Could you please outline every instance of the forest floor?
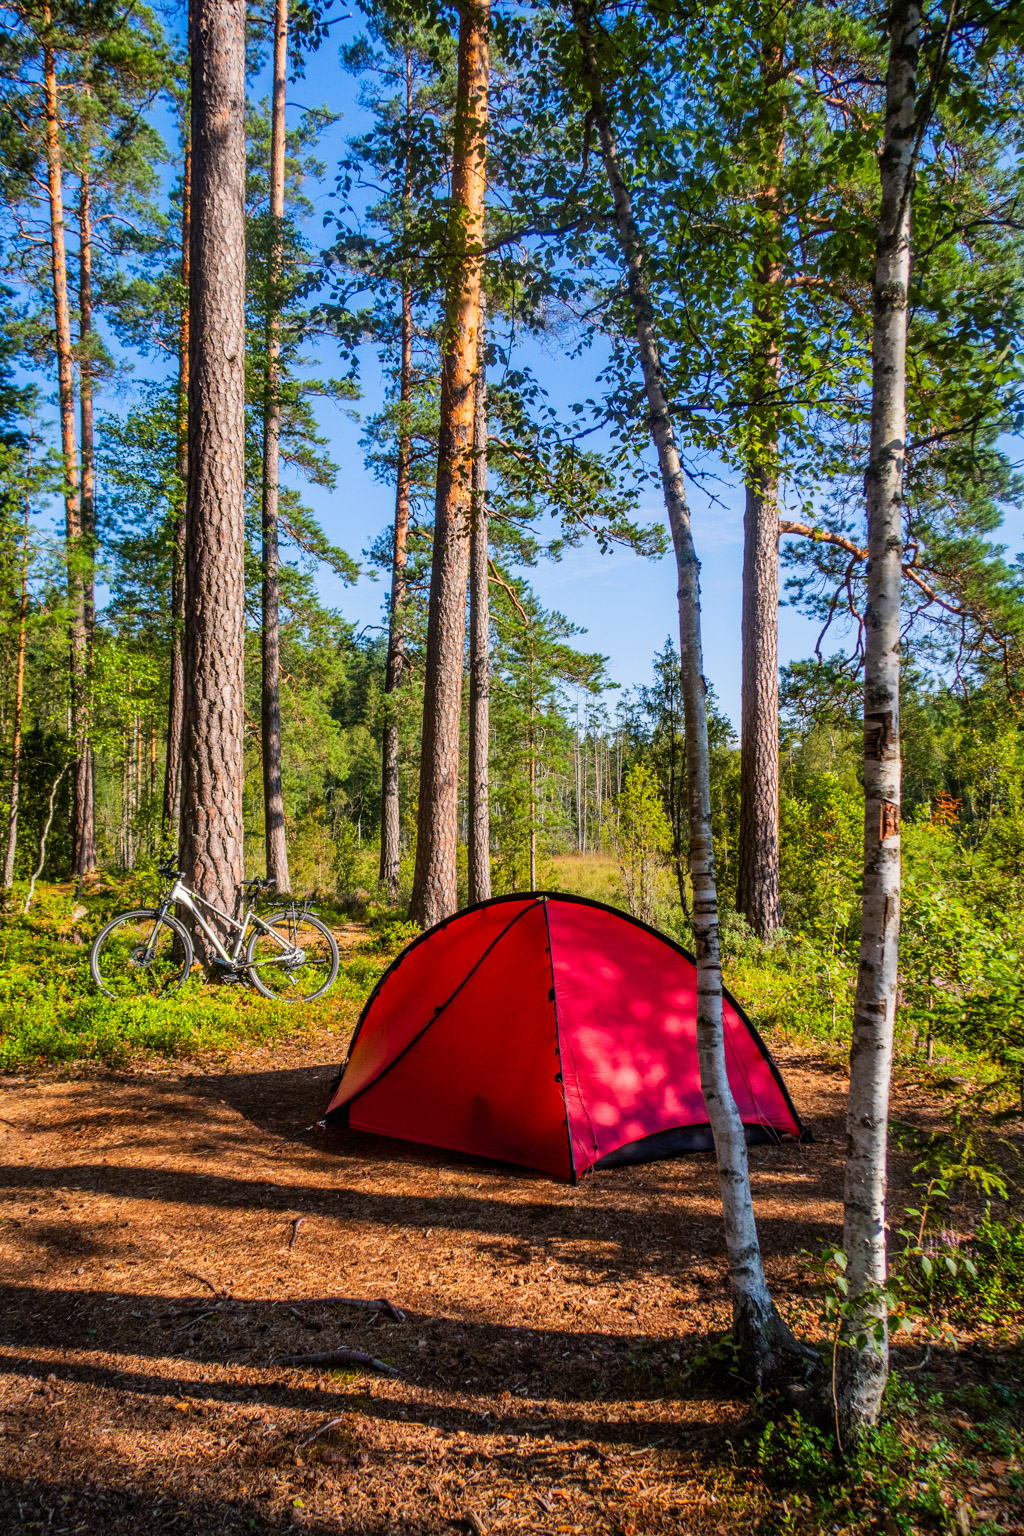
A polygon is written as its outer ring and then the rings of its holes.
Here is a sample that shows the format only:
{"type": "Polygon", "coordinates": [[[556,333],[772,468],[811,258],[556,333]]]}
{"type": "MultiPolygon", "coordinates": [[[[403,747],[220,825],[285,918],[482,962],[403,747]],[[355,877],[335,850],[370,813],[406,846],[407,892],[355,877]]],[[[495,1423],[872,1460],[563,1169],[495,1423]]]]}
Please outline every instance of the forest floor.
{"type": "MultiPolygon", "coordinates": [[[[0,1529],[8,1533],[264,1532],[292,1526],[319,1533],[572,1532],[645,1533],[1024,1531],[1024,1359],[1017,1334],[1000,1327],[961,1332],[959,1352],[914,1338],[898,1349],[886,1444],[857,1478],[842,1480],[800,1419],[766,1434],[747,1393],[707,1348],[729,1323],[714,1161],[707,1155],[590,1175],[575,1189],[532,1173],[365,1136],[316,1129],[345,1046],[335,1032],[309,1031],[301,1037],[192,1064],[44,1069],[2,1079],[3,1184],[0,1207],[0,1529]],[[282,1364],[282,1358],[346,1347],[390,1362],[398,1376],[282,1364]],[[350,1308],[337,1298],[390,1298],[405,1319],[350,1308]]],[[[771,1284],[796,1327],[815,1332],[821,1292],[809,1260],[839,1235],[845,1077],[830,1057],[772,1041],[796,1102],[816,1137],[811,1144],[751,1149],[753,1184],[771,1284]]],[[[950,1104],[932,1084],[906,1073],[896,1083],[896,1114],[922,1126],[941,1124],[950,1104]]],[[[913,1203],[913,1156],[893,1154],[893,1204],[913,1203]]]]}

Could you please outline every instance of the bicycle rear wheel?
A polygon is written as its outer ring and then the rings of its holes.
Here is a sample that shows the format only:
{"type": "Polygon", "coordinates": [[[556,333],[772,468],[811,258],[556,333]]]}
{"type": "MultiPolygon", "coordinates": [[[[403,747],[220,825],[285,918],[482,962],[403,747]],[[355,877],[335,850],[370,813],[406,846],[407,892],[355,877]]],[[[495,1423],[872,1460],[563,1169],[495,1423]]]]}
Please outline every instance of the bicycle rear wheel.
{"type": "Polygon", "coordinates": [[[276,931],[270,934],[258,928],[250,940],[246,952],[250,978],[257,989],[267,997],[296,1002],[312,1001],[325,993],[337,977],[339,966],[339,953],[333,933],[321,920],[310,914],[281,910],[265,921],[276,931]]]}
{"type": "Polygon", "coordinates": [[[116,915],[98,934],[90,953],[90,969],[95,984],[108,996],[115,999],[154,998],[164,996],[178,989],[189,976],[193,959],[193,949],[188,932],[177,919],[152,909],[141,909],[116,915]]]}

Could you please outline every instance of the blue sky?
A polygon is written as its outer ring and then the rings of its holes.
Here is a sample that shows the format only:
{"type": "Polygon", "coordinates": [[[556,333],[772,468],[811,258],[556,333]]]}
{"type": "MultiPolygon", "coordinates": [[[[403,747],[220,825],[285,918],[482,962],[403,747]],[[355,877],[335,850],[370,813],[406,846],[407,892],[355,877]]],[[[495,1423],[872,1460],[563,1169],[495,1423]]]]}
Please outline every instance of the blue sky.
{"type": "MultiPolygon", "coordinates": [[[[539,598],[585,630],[577,644],[608,656],[609,675],[623,688],[649,681],[653,654],[677,628],[674,563],[670,553],[658,561],[644,560],[621,548],[604,555],[590,544],[566,551],[560,563],[543,562],[528,575],[539,598]]],[[[740,665],[740,582],[742,562],[742,488],[726,477],[714,486],[714,500],[698,486],[690,487],[694,532],[702,573],[705,670],[727,715],[738,725],[740,665]]],[[[319,418],[340,474],[333,493],[303,485],[302,492],[319,517],[330,539],[358,558],[393,516],[393,494],[364,468],[359,424],[335,404],[321,403],[319,418]]],[[[323,186],[307,188],[315,209],[307,231],[314,244],[323,240],[322,217],[328,205],[335,164],[345,138],[366,125],[358,100],[359,85],[338,64],[338,44],[356,37],[361,23],[357,15],[332,28],[328,44],[307,63],[306,77],[288,88],[289,121],[294,126],[302,110],[325,103],[342,118],[325,136],[318,151],[327,168],[323,186]]],[[[595,395],[601,349],[571,359],[528,339],[514,358],[515,366],[528,365],[548,392],[551,403],[567,416],[570,404],[595,395]]],[[[386,581],[366,575],[350,588],[328,572],[320,577],[323,598],[362,628],[381,624],[386,581]]],[[[780,662],[811,654],[818,627],[792,609],[780,613],[780,662]]],[[[384,392],[379,360],[371,348],[362,349],[362,399],[356,410],[366,416],[377,410],[384,392]]],[[[664,519],[663,508],[655,488],[647,488],[640,511],[646,520],[664,519]]],[[[1024,545],[1024,517],[1004,532],[1012,552],[1024,545]]],[[[337,358],[322,350],[314,360],[327,376],[338,374],[337,358]]],[[[268,94],[266,73],[251,86],[255,100],[268,94]]],[[[166,114],[159,114],[174,160],[173,128],[166,114]]],[[[124,389],[108,406],[123,412],[126,402],[124,389]]],[[[154,367],[143,360],[136,375],[144,379],[154,367]]],[[[174,163],[166,172],[168,183],[178,168],[174,163]]]]}
{"type": "MultiPolygon", "coordinates": [[[[608,656],[610,675],[622,688],[650,681],[652,657],[670,633],[678,639],[675,568],[671,553],[656,561],[641,559],[623,548],[604,555],[591,543],[566,551],[560,562],[542,562],[527,575],[540,600],[586,630],[577,644],[608,656]]],[[[742,488],[728,482],[716,486],[715,502],[697,487],[691,487],[695,539],[702,564],[705,667],[721,705],[734,722],[738,722],[740,661],[740,577],[742,562],[742,488]]],[[[329,493],[306,487],[304,493],[332,540],[357,557],[394,514],[391,489],[376,482],[363,467],[358,424],[345,419],[341,410],[327,403],[320,412],[321,423],[331,442],[331,455],[340,466],[337,491],[329,493]]],[[[339,67],[335,41],[308,62],[305,79],[289,87],[289,121],[297,121],[299,110],[327,102],[343,119],[324,140],[320,152],[329,167],[322,194],[309,189],[318,208],[308,231],[316,239],[331,180],[330,167],[342,139],[361,130],[366,118],[358,103],[358,84],[339,67]]],[[[517,352],[513,365],[530,367],[559,411],[594,395],[601,354],[599,350],[571,359],[528,340],[517,352]]],[[[330,575],[320,581],[325,598],[360,625],[379,625],[387,584],[365,577],[352,589],[330,575]]],[[[782,610],[780,632],[781,661],[809,654],[818,628],[791,610],[782,610]]],[[[360,412],[370,415],[382,398],[381,367],[370,349],[363,349],[360,412]]],[[[642,519],[664,521],[664,507],[652,487],[642,499],[642,519]]],[[[356,17],[332,30],[339,43],[356,35],[360,22],[356,17]]],[[[266,95],[266,77],[255,83],[254,95],[266,95]]]]}

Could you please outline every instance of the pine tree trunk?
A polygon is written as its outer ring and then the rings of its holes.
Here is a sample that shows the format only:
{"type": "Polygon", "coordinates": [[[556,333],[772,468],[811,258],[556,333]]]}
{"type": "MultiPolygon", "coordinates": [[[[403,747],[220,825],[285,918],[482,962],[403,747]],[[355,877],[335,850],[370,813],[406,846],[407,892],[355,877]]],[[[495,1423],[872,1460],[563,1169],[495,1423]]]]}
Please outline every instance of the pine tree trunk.
{"type": "MultiPolygon", "coordinates": [[[[245,130],[245,12],[240,0],[193,0],[191,87],[192,189],[190,303],[189,469],[186,541],[188,553],[187,611],[184,632],[184,692],[180,844],[182,869],[201,895],[231,913],[243,872],[244,588],[245,130]]],[[[203,961],[213,959],[203,935],[196,931],[197,952],[203,961]]]]}
{"type": "MultiPolygon", "coordinates": [[[[86,650],[80,484],[74,413],[73,359],[68,289],[59,104],[54,49],[43,46],[44,107],[51,245],[51,265],[58,374],[58,395],[64,489],[69,623],[69,665],[70,731],[75,754],[71,824],[72,871],[79,873],[88,854],[87,804],[88,794],[86,650]]],[[[44,28],[51,27],[50,6],[43,6],[44,28]]]]}
{"type": "Polygon", "coordinates": [[[267,877],[275,882],[279,893],[290,889],[283,796],[280,703],[279,556],[278,523],[280,413],[280,287],[283,277],[283,234],[286,131],[285,104],[288,49],[288,0],[275,0],[270,193],[271,242],[267,326],[267,366],[264,438],[262,525],[263,542],[262,635],[262,752],[267,877]]]}
{"type": "Polygon", "coordinates": [[[451,251],[443,345],[438,468],[424,689],[417,847],[411,911],[414,920],[428,928],[456,911],[460,723],[471,517],[473,441],[484,207],[489,55],[489,0],[463,0],[460,10],[455,147],[448,238],[451,251]]]}
{"type": "Polygon", "coordinates": [[[188,425],[190,314],[189,306],[190,268],[191,152],[191,129],[186,127],[185,135],[181,225],[181,277],[182,293],[178,340],[177,434],[177,474],[180,500],[176,508],[172,560],[171,637],[166,758],[162,814],[164,836],[179,823],[184,672],[183,664],[186,599],[186,500],[188,476],[188,425]]]}
{"type": "Polygon", "coordinates": [[[778,555],[779,521],[775,472],[766,461],[747,478],[745,507],[741,637],[741,725],[740,814],[737,905],[759,938],[767,940],[780,926],[779,857],[778,634],[778,555]]]}
{"type": "Polygon", "coordinates": [[[682,690],[687,761],[693,917],[698,975],[697,1045],[702,1090],[714,1138],[722,1198],[733,1307],[733,1332],[747,1375],[759,1385],[791,1371],[806,1355],[776,1311],[766,1283],[753,1210],[744,1130],[729,1084],[725,1055],[716,873],[712,837],[709,750],[701,642],[699,567],[693,543],[683,474],[665,389],[641,239],[636,225],[601,84],[592,10],[580,0],[574,0],[573,15],[583,54],[583,76],[600,138],[602,157],[614,206],[616,230],[624,261],[638,349],[677,566],[682,690]]]}
{"type": "Polygon", "coordinates": [[[873,288],[872,397],[869,461],[865,477],[869,550],[866,573],[864,712],[863,736],[865,811],[862,923],[851,1049],[843,1236],[852,1309],[844,1319],[843,1342],[837,1357],[837,1425],[844,1450],[850,1452],[877,1418],[888,1373],[887,1307],[877,1294],[886,1279],[886,1145],[898,963],[901,887],[900,809],[901,773],[899,712],[903,478],[906,422],[906,356],[917,66],[921,15],[919,0],[897,0],[890,14],[884,139],[880,158],[881,202],[873,288]],[[867,1332],[868,1346],[859,1349],[852,1340],[867,1332]]]}
{"type": "MultiPolygon", "coordinates": [[[[92,677],[95,622],[95,568],[96,546],[93,372],[90,351],[93,329],[91,179],[87,165],[81,172],[79,207],[79,249],[80,271],[79,294],[81,466],[81,505],[83,614],[85,633],[87,679],[92,677]]],[[[81,851],[76,873],[79,879],[95,871],[96,864],[93,756],[91,741],[86,737],[83,746],[86,763],[83,794],[81,851]]]]}
{"type": "Polygon", "coordinates": [[[762,40],[759,142],[761,165],[757,221],[763,248],[755,275],[753,378],[748,440],[750,445],[746,479],[741,637],[741,758],[737,904],[760,939],[766,940],[780,927],[779,858],[778,637],[779,547],[777,398],[780,375],[781,274],[777,254],[780,221],[779,190],[784,150],[784,105],[778,89],[786,64],[785,38],[778,28],[787,26],[788,14],[782,7],[762,40]]]}
{"type": "Polygon", "coordinates": [[[401,685],[404,666],[404,631],[407,584],[411,440],[408,423],[412,394],[412,303],[411,288],[407,278],[403,281],[402,300],[400,386],[401,424],[399,428],[391,589],[389,608],[389,632],[385,682],[385,693],[388,703],[382,741],[382,796],[380,880],[390,900],[397,899],[400,879],[401,844],[399,784],[399,728],[394,697],[401,685]]]}
{"type": "Polygon", "coordinates": [[[481,298],[475,397],[472,525],[470,555],[469,756],[468,769],[468,897],[471,904],[491,898],[489,786],[489,739],[490,657],[488,481],[485,329],[485,308],[481,298]]]}
{"type": "Polygon", "coordinates": [[[17,843],[20,787],[20,766],[27,628],[29,548],[30,536],[30,493],[27,487],[25,492],[21,582],[11,767],[9,818],[3,877],[3,889],[9,889],[13,886],[17,843]]]}

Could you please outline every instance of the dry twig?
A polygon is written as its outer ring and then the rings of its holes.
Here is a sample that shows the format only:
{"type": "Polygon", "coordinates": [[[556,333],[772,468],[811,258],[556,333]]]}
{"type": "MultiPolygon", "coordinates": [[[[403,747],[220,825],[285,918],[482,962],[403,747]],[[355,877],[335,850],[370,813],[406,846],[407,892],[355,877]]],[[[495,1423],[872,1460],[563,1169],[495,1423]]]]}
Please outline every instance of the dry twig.
{"type": "Polygon", "coordinates": [[[281,1365],[298,1366],[361,1366],[391,1377],[398,1378],[400,1373],[396,1369],[385,1362],[364,1352],[346,1349],[341,1349],[328,1352],[293,1355],[280,1359],[277,1363],[281,1365]]]}

